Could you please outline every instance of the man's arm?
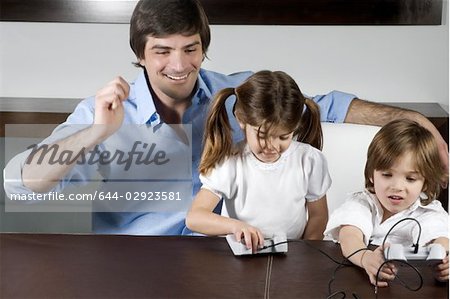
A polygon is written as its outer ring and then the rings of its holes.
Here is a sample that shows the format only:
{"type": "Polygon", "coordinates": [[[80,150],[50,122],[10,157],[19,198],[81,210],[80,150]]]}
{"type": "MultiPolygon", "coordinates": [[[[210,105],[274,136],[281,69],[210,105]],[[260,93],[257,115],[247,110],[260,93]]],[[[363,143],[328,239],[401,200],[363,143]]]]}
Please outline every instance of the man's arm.
{"type": "Polygon", "coordinates": [[[86,156],[91,149],[97,144],[101,143],[101,139],[98,138],[94,131],[96,126],[92,126],[60,141],[52,144],[42,146],[32,150],[25,162],[22,171],[22,181],[25,187],[35,192],[41,193],[48,192],[54,188],[58,184],[60,180],[68,174],[76,164],[78,159],[73,159],[64,163],[51,163],[52,156],[58,156],[68,152],[73,153],[73,157],[82,155],[86,156]]]}
{"type": "Polygon", "coordinates": [[[449,163],[448,145],[434,125],[423,115],[418,112],[410,110],[393,107],[363,100],[355,98],[351,102],[346,115],[344,122],[350,123],[382,126],[391,121],[397,119],[407,119],[415,121],[430,131],[434,136],[439,148],[441,160],[446,173],[448,171],[449,163]]]}
{"type": "Polygon", "coordinates": [[[124,110],[122,102],[128,98],[129,90],[129,84],[122,78],[119,77],[109,83],[103,88],[97,92],[95,100],[95,107],[94,124],[88,128],[53,144],[48,145],[48,151],[44,151],[34,150],[24,165],[22,171],[22,179],[24,186],[35,192],[49,192],[76,164],[78,160],[74,159],[69,163],[49,163],[54,151],[59,155],[64,152],[81,153],[87,154],[88,151],[114,133],[121,126],[124,116],[124,110]]]}

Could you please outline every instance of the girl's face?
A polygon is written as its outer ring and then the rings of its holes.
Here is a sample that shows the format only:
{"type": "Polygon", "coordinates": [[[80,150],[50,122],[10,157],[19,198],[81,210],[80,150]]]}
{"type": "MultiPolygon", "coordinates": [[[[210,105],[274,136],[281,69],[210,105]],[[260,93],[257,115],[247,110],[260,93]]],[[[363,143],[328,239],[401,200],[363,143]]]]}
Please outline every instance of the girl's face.
{"type": "Polygon", "coordinates": [[[247,125],[244,126],[240,126],[245,130],[246,139],[251,151],[257,159],[265,163],[272,163],[278,160],[283,152],[288,148],[292,141],[293,136],[293,132],[288,132],[281,130],[272,130],[271,135],[266,137],[266,131],[262,128],[258,131],[258,127],[247,125]]]}
{"type": "Polygon", "coordinates": [[[375,170],[371,181],[373,182],[376,195],[383,208],[384,213],[383,217],[383,221],[395,214],[406,209],[418,200],[424,184],[424,177],[420,174],[418,172],[413,161],[412,153],[408,152],[397,159],[397,160],[390,169],[382,170],[375,170]]]}

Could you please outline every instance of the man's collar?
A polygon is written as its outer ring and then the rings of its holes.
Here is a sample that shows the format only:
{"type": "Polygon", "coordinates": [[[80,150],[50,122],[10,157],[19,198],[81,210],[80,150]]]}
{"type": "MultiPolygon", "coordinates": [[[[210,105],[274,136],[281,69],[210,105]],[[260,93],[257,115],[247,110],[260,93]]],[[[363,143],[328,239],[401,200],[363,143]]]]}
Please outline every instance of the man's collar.
{"type": "Polygon", "coordinates": [[[192,104],[199,104],[201,105],[209,103],[212,97],[213,96],[204,79],[207,77],[203,75],[204,71],[203,69],[200,69],[196,85],[196,92],[195,92],[192,100],[196,102],[192,104]]]}
{"type": "MultiPolygon", "coordinates": [[[[160,119],[155,106],[153,98],[150,91],[150,87],[145,74],[144,70],[139,73],[139,74],[133,84],[135,88],[131,88],[129,98],[130,102],[134,104],[138,113],[138,119],[141,125],[146,123],[153,124],[160,121],[160,119]]],[[[195,89],[197,90],[193,94],[192,101],[192,105],[203,105],[209,103],[212,95],[204,79],[203,73],[203,69],[200,69],[195,89]]]]}
{"type": "Polygon", "coordinates": [[[134,89],[134,94],[130,93],[129,100],[136,106],[136,110],[138,114],[138,119],[140,124],[144,124],[153,116],[156,111],[155,105],[149,89],[144,71],[141,71],[136,79],[133,84],[135,88],[131,88],[132,92],[134,89]]]}

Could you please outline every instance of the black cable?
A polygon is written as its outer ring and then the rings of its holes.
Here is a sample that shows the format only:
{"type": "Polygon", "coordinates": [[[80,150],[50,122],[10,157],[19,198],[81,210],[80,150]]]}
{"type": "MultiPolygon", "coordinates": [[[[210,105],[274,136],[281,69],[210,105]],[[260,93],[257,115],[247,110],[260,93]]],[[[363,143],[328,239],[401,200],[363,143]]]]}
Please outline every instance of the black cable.
{"type": "Polygon", "coordinates": [[[397,279],[400,283],[402,285],[406,288],[411,291],[417,291],[421,289],[423,285],[423,278],[418,269],[409,263],[405,261],[401,260],[387,260],[382,263],[378,269],[376,274],[375,289],[375,298],[378,298],[377,286],[379,281],[378,277],[381,270],[385,264],[395,261],[395,262],[399,262],[408,266],[414,270],[418,276],[419,278],[419,286],[416,288],[412,288],[407,284],[396,274],[395,275],[395,279],[397,279]]]}
{"type": "MultiPolygon", "coordinates": [[[[337,291],[331,294],[331,286],[336,277],[336,274],[338,270],[345,266],[357,266],[349,261],[349,258],[361,251],[366,250],[371,250],[368,248],[361,248],[355,251],[347,257],[344,257],[341,263],[332,257],[327,253],[321,249],[315,247],[304,240],[288,240],[265,246],[261,249],[271,248],[279,245],[287,243],[300,242],[318,251],[324,255],[332,261],[338,265],[334,270],[331,278],[328,283],[328,295],[327,299],[330,299],[339,294],[343,296],[341,299],[344,299],[346,296],[345,292],[341,291],[337,291]],[[348,261],[350,263],[345,263],[348,261]]],[[[420,282],[418,288],[412,288],[407,284],[395,273],[395,278],[406,288],[411,291],[417,291],[421,289],[423,285],[423,278],[417,268],[405,261],[399,261],[400,262],[405,264],[414,270],[417,274],[420,282]]],[[[382,244],[383,248],[386,240],[388,236],[395,226],[404,221],[409,220],[415,221],[419,227],[419,233],[417,239],[416,244],[414,244],[415,250],[418,246],[421,234],[421,228],[420,224],[416,219],[412,218],[404,218],[396,223],[390,228],[385,237],[382,244]]],[[[375,297],[378,298],[377,291],[378,277],[381,270],[384,265],[389,262],[392,262],[392,260],[387,260],[381,264],[377,271],[375,286],[375,297]]],[[[356,294],[352,293],[353,297],[356,299],[358,298],[356,294]]]]}
{"type": "Polygon", "coordinates": [[[325,298],[329,299],[333,298],[337,295],[342,295],[341,299],[347,298],[346,297],[346,293],[343,291],[337,291],[331,294],[327,297],[325,298]]]}
{"type": "MultiPolygon", "coordinates": [[[[294,240],[289,240],[276,243],[262,247],[261,249],[271,248],[279,245],[287,243],[300,242],[319,252],[338,265],[333,272],[332,278],[328,281],[328,295],[326,299],[330,299],[336,297],[334,296],[339,295],[343,296],[340,299],[346,298],[346,293],[343,291],[337,291],[331,294],[331,283],[335,280],[337,271],[342,267],[349,266],[355,267],[355,265],[349,261],[349,258],[361,251],[366,250],[371,250],[368,248],[361,248],[355,251],[348,256],[344,258],[341,262],[336,260],[327,253],[321,249],[315,247],[304,240],[300,239],[301,240],[296,240],[292,239],[294,240]]],[[[352,292],[353,298],[358,299],[357,295],[352,292]]]]}
{"type": "MultiPolygon", "coordinates": [[[[418,269],[406,261],[400,260],[392,260],[388,259],[390,260],[385,260],[380,266],[377,271],[375,285],[375,297],[378,298],[377,293],[378,276],[381,270],[385,264],[391,262],[396,261],[405,264],[411,268],[416,272],[418,276],[420,281],[419,286],[415,289],[412,288],[407,284],[396,274],[394,274],[395,278],[393,279],[397,279],[400,283],[402,285],[406,288],[411,291],[416,291],[420,290],[423,284],[423,278],[418,269]]],[[[418,226],[419,230],[416,242],[413,246],[414,248],[414,253],[418,252],[420,236],[421,236],[421,225],[416,219],[409,217],[400,220],[395,223],[389,230],[386,234],[382,243],[383,253],[385,248],[385,243],[389,235],[394,228],[399,224],[404,221],[409,220],[416,222],[418,226]]]]}
{"type": "MultiPolygon", "coordinates": [[[[351,253],[348,257],[344,257],[343,262],[339,263],[339,264],[334,270],[331,278],[328,283],[328,295],[327,299],[330,299],[340,292],[336,292],[331,294],[331,285],[334,281],[336,278],[336,274],[339,269],[344,266],[356,266],[352,263],[351,263],[349,259],[350,258],[357,253],[358,253],[365,250],[371,250],[368,248],[361,248],[351,253]],[[350,263],[351,264],[344,264],[345,261],[349,261],[350,263]]],[[[353,294],[354,297],[357,297],[355,296],[357,295],[353,294]]]]}
{"type": "Polygon", "coordinates": [[[288,241],[284,241],[276,243],[270,245],[266,245],[259,249],[260,250],[261,250],[277,246],[283,244],[291,242],[291,240],[286,240],[288,241]]]}
{"type": "Polygon", "coordinates": [[[419,222],[416,219],[409,217],[402,219],[395,223],[389,230],[386,234],[383,240],[382,245],[383,250],[384,250],[384,246],[387,239],[387,238],[393,229],[400,223],[407,220],[411,220],[417,223],[419,230],[418,236],[416,242],[413,246],[414,246],[414,253],[417,253],[421,234],[421,226],[419,222]]]}
{"type": "MultiPolygon", "coordinates": [[[[299,240],[293,239],[291,240],[289,240],[280,242],[262,247],[261,250],[264,249],[274,247],[282,244],[289,243],[300,242],[318,251],[327,257],[332,261],[337,264],[339,264],[343,263],[338,261],[332,257],[327,253],[324,251],[320,249],[315,247],[304,240],[300,239],[299,240]]],[[[354,265],[352,264],[345,264],[348,265],[354,265]]]]}
{"type": "MultiPolygon", "coordinates": [[[[343,299],[346,298],[346,293],[343,291],[337,291],[327,297],[327,299],[330,299],[336,296],[336,295],[340,295],[343,296],[339,299],[343,299]]],[[[353,298],[355,299],[359,299],[359,297],[354,293],[352,293],[353,298]]]]}

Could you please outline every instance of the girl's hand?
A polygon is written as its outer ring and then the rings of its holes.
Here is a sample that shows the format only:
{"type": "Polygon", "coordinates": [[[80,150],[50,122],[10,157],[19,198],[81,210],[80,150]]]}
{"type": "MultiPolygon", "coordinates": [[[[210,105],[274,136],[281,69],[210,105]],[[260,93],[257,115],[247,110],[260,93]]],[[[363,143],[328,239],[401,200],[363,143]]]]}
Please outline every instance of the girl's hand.
{"type": "Polygon", "coordinates": [[[433,267],[433,271],[435,279],[442,282],[450,280],[449,279],[449,259],[448,254],[442,261],[442,262],[434,266],[433,267]]]}
{"type": "Polygon", "coordinates": [[[234,235],[237,241],[238,240],[243,240],[245,245],[248,249],[252,249],[253,253],[257,251],[258,248],[262,248],[264,245],[264,237],[260,230],[252,226],[240,221],[239,225],[234,229],[234,235]]]}
{"type": "Polygon", "coordinates": [[[383,253],[383,249],[380,245],[376,250],[373,251],[367,250],[361,259],[361,265],[365,270],[369,277],[372,284],[380,287],[384,287],[388,286],[388,281],[393,280],[397,271],[394,265],[389,263],[385,264],[379,274],[378,281],[376,278],[377,273],[379,268],[385,261],[383,253]]]}

